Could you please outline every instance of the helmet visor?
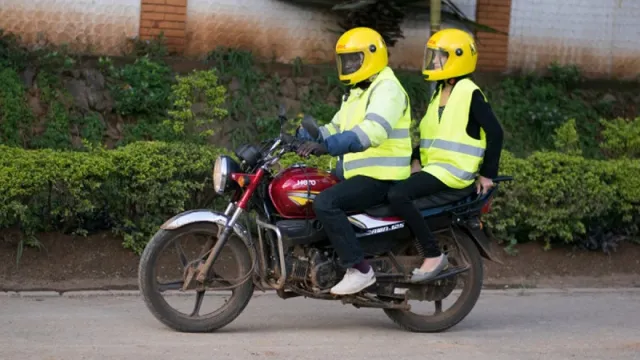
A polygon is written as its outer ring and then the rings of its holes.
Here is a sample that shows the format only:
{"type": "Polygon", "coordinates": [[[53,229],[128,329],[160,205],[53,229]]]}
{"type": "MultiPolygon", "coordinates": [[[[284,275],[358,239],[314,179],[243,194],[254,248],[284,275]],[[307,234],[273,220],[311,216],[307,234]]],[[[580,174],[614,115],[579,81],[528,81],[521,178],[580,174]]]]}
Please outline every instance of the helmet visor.
{"type": "Polygon", "coordinates": [[[340,75],[349,75],[354,73],[359,70],[362,66],[364,59],[364,52],[354,52],[356,53],[351,53],[337,54],[337,65],[340,75]]]}
{"type": "Polygon", "coordinates": [[[436,70],[442,70],[447,62],[449,56],[447,52],[443,50],[430,48],[425,46],[424,60],[423,65],[423,70],[427,70],[431,71],[436,70]]]}

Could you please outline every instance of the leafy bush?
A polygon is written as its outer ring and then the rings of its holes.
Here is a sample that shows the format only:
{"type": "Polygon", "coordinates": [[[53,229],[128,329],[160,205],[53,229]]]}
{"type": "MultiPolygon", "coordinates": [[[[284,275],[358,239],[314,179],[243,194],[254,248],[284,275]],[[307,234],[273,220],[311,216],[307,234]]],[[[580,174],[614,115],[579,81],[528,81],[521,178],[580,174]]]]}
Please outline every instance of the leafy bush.
{"type": "Polygon", "coordinates": [[[604,229],[611,232],[611,236],[599,242],[602,247],[608,247],[607,242],[612,240],[612,236],[623,234],[631,237],[638,236],[640,193],[639,187],[640,165],[627,160],[615,161],[594,160],[555,152],[537,152],[524,159],[519,159],[505,151],[501,160],[501,173],[515,175],[514,183],[502,185],[500,193],[494,202],[494,210],[487,218],[492,229],[499,237],[512,243],[533,240],[542,240],[547,248],[554,242],[569,243],[591,241],[593,236],[604,229]]]}
{"type": "Polygon", "coordinates": [[[27,105],[25,97],[25,89],[21,82],[18,74],[13,68],[5,68],[0,71],[0,81],[2,85],[0,88],[0,144],[6,144],[14,146],[26,146],[30,138],[31,127],[33,122],[33,116],[27,105]]]}
{"type": "Polygon", "coordinates": [[[124,246],[140,253],[148,238],[166,219],[188,208],[204,206],[211,201],[211,172],[215,157],[224,150],[185,144],[170,144],[158,142],[140,142],[114,150],[107,151],[99,149],[86,152],[58,151],[49,149],[37,150],[25,150],[12,147],[0,146],[0,151],[3,155],[0,159],[0,228],[19,226],[28,236],[40,231],[58,231],[83,233],[101,229],[112,229],[117,233],[124,236],[124,246]]]}
{"type": "Polygon", "coordinates": [[[581,91],[576,88],[581,79],[580,71],[574,66],[563,67],[553,64],[548,69],[549,74],[545,76],[534,74],[529,74],[518,77],[510,77],[502,81],[498,85],[485,89],[497,117],[505,129],[505,148],[520,157],[525,156],[539,150],[549,150],[554,148],[553,135],[557,129],[571,119],[579,120],[577,124],[577,131],[580,136],[580,145],[586,157],[600,157],[599,150],[597,143],[597,136],[599,129],[598,119],[603,115],[596,106],[588,103],[583,99],[581,91]]]}
{"type": "MultiPolygon", "coordinates": [[[[124,246],[139,253],[149,238],[166,219],[186,209],[210,206],[214,198],[210,174],[216,156],[228,151],[209,147],[177,143],[139,142],[114,150],[92,149],[86,152],[43,150],[25,150],[12,147],[0,146],[3,156],[0,160],[0,228],[18,226],[30,237],[38,231],[60,231],[82,233],[109,228],[124,237],[124,246]]],[[[555,243],[570,243],[607,250],[622,238],[637,238],[640,234],[640,163],[631,159],[609,160],[595,160],[554,152],[538,152],[523,160],[505,151],[501,161],[501,173],[515,175],[515,182],[503,184],[494,202],[493,211],[485,218],[497,237],[513,243],[528,241],[543,241],[547,247],[555,243]]],[[[281,160],[282,167],[301,162],[327,170],[336,165],[330,156],[315,157],[305,160],[291,153],[281,160]]]]}
{"type": "Polygon", "coordinates": [[[123,115],[150,116],[155,115],[163,115],[166,110],[171,89],[171,69],[165,64],[145,56],[137,59],[133,64],[128,64],[121,68],[116,68],[108,58],[100,58],[100,64],[104,72],[114,81],[108,85],[114,98],[117,112],[123,115]]]}
{"type": "Polygon", "coordinates": [[[632,120],[617,118],[613,120],[601,120],[601,124],[605,127],[602,133],[604,140],[600,145],[602,149],[610,158],[640,158],[640,116],[632,120]]]}
{"type": "Polygon", "coordinates": [[[210,70],[206,71],[194,71],[187,76],[177,76],[177,83],[172,86],[171,100],[175,109],[168,111],[173,120],[168,120],[164,123],[170,126],[177,137],[183,140],[194,140],[194,134],[196,139],[205,139],[214,133],[213,129],[216,125],[220,126],[219,121],[228,114],[227,110],[220,107],[224,103],[226,91],[225,87],[218,84],[218,78],[215,70],[210,70]],[[203,101],[203,110],[194,113],[193,105],[199,101],[203,101]]]}
{"type": "Polygon", "coordinates": [[[582,150],[580,146],[578,133],[577,132],[575,119],[571,119],[556,130],[554,137],[554,143],[556,150],[571,155],[582,155],[582,150]]]}

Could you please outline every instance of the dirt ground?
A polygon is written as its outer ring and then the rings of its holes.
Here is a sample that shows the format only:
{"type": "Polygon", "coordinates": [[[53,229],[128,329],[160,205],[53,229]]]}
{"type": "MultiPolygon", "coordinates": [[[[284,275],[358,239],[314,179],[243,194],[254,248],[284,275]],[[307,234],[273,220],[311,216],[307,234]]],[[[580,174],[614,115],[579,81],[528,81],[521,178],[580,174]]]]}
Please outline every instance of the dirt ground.
{"type": "MultiPolygon", "coordinates": [[[[0,291],[33,290],[52,290],[57,291],[103,289],[137,289],[137,268],[139,257],[130,251],[122,248],[120,239],[115,238],[108,233],[90,236],[86,238],[59,234],[39,234],[38,238],[43,245],[43,249],[25,248],[20,264],[16,267],[16,246],[14,237],[5,233],[0,238],[0,291]]],[[[485,285],[492,288],[517,287],[551,287],[555,288],[578,287],[640,287],[640,246],[624,242],[610,256],[600,252],[567,248],[544,251],[541,245],[533,243],[517,246],[518,254],[512,256],[501,250],[502,265],[485,261],[485,285]]]]}

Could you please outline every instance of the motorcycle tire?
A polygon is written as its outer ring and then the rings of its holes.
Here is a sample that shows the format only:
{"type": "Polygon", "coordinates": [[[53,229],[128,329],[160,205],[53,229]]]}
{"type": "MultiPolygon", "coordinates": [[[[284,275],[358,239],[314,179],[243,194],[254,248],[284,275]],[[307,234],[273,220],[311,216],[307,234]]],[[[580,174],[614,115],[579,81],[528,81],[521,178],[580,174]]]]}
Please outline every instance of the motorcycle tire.
{"type": "Polygon", "coordinates": [[[479,251],[473,240],[463,231],[456,230],[457,247],[459,246],[470,263],[470,268],[467,273],[469,278],[465,283],[460,297],[453,306],[440,314],[427,316],[419,315],[407,310],[391,309],[384,309],[385,314],[396,324],[402,328],[409,331],[414,332],[435,333],[444,331],[454,326],[464,319],[471,311],[475,305],[481,292],[483,284],[483,260],[479,251]]]}
{"type": "MultiPolygon", "coordinates": [[[[251,299],[254,289],[254,285],[251,276],[241,285],[231,290],[232,296],[223,307],[212,314],[199,318],[193,318],[177,311],[167,303],[158,288],[156,281],[155,266],[159,256],[167,245],[171,244],[173,239],[186,233],[206,233],[217,237],[218,231],[217,225],[205,222],[190,224],[175,230],[159,230],[148,243],[141,257],[139,265],[139,287],[146,305],[156,319],[168,327],[180,332],[197,333],[212,332],[227,325],[239,316],[251,299]]],[[[235,254],[238,262],[239,274],[246,274],[252,268],[252,257],[246,244],[236,235],[232,234],[226,243],[235,254]]]]}

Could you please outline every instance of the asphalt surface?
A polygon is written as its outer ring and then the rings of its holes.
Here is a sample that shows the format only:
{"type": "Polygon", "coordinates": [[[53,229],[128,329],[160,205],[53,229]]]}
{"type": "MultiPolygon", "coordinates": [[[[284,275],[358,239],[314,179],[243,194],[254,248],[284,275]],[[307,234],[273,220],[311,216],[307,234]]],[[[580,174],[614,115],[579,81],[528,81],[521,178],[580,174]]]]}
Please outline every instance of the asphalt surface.
{"type": "MultiPolygon", "coordinates": [[[[153,318],[139,296],[128,295],[94,296],[60,296],[56,294],[0,294],[0,359],[212,359],[442,359],[446,358],[479,360],[514,359],[640,359],[640,291],[599,290],[592,292],[562,293],[521,292],[515,289],[511,292],[485,291],[471,314],[448,332],[437,334],[418,334],[403,331],[389,320],[381,310],[356,308],[339,303],[299,298],[281,300],[271,293],[254,297],[243,314],[216,334],[185,334],[172,331],[153,318]]],[[[194,299],[176,296],[170,302],[190,304],[194,299]]],[[[221,300],[212,296],[205,301],[221,300]]]]}

